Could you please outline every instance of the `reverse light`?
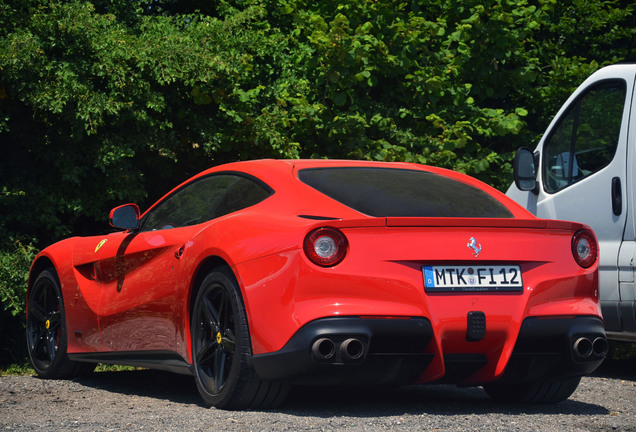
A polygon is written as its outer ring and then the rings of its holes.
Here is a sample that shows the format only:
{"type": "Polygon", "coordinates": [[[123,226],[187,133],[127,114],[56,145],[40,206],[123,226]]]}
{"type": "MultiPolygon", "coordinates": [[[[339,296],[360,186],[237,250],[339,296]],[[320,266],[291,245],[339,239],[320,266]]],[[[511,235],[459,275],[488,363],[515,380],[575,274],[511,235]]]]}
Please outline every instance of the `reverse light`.
{"type": "Polygon", "coordinates": [[[588,230],[580,230],[572,237],[572,252],[575,260],[582,268],[588,268],[594,264],[598,257],[598,245],[594,234],[588,230]]]}
{"type": "Polygon", "coordinates": [[[309,232],[305,238],[303,246],[304,251],[308,258],[315,264],[324,267],[334,266],[343,260],[346,254],[348,243],[346,238],[342,232],[334,228],[326,227],[322,227],[309,232]]]}

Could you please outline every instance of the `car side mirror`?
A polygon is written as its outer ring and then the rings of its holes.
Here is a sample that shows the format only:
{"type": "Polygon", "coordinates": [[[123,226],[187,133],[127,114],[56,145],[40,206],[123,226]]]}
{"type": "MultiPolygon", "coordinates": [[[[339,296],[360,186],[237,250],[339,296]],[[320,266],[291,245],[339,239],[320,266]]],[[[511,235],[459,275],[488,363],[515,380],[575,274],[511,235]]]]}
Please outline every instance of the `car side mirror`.
{"type": "Polygon", "coordinates": [[[135,204],[125,204],[112,209],[109,215],[109,224],[116,228],[126,230],[133,230],[139,228],[140,208],[135,204]]]}
{"type": "Polygon", "coordinates": [[[536,163],[535,156],[529,148],[522,147],[517,150],[515,157],[513,168],[515,185],[522,191],[530,191],[537,195],[539,191],[539,187],[536,178],[536,163]]]}

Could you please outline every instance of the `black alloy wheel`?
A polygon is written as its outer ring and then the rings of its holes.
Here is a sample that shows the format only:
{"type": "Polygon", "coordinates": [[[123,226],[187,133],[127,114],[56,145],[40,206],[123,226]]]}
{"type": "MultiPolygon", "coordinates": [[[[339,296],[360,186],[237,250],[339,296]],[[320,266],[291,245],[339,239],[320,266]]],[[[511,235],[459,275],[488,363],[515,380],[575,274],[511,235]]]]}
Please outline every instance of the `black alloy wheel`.
{"type": "Polygon", "coordinates": [[[270,407],[279,404],[286,395],[288,387],[282,384],[264,382],[259,379],[252,364],[252,352],[246,313],[241,294],[233,274],[226,268],[218,268],[209,273],[200,285],[192,310],[191,327],[193,366],[196,384],[200,394],[207,403],[218,408],[231,409],[270,407]]]}
{"type": "Polygon", "coordinates": [[[223,285],[218,283],[213,283],[206,286],[200,294],[195,314],[197,324],[193,336],[193,345],[198,378],[205,389],[212,394],[218,394],[226,387],[235,359],[235,345],[236,341],[235,332],[235,318],[230,301],[229,294],[223,285]]]}
{"type": "Polygon", "coordinates": [[[30,299],[28,307],[27,328],[28,348],[34,366],[38,372],[49,370],[53,364],[58,353],[61,336],[61,311],[60,307],[61,301],[54,282],[49,274],[42,273],[31,290],[30,299]]]}
{"type": "Polygon", "coordinates": [[[27,347],[31,361],[38,375],[45,378],[71,378],[84,375],[94,369],[94,364],[88,363],[79,363],[69,360],[67,356],[67,339],[64,306],[59,281],[53,269],[48,269],[39,274],[30,290],[28,298],[26,323],[27,339],[27,347]]]}

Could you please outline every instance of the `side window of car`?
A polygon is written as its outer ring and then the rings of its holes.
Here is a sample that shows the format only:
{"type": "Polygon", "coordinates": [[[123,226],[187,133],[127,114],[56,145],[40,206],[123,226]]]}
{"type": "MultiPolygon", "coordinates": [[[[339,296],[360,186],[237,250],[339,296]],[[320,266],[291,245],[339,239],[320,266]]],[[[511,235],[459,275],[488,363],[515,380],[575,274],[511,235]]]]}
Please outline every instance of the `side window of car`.
{"type": "Polygon", "coordinates": [[[236,180],[227,191],[214,210],[212,215],[213,219],[256,204],[270,196],[274,192],[269,187],[246,177],[237,177],[236,180]]]}
{"type": "Polygon", "coordinates": [[[256,204],[271,195],[272,191],[267,186],[249,178],[232,174],[219,174],[198,179],[180,189],[159,203],[144,220],[142,230],[146,231],[195,225],[246,207],[256,204]]]}
{"type": "Polygon", "coordinates": [[[546,192],[553,193],[563,189],[576,182],[599,171],[610,163],[614,156],[618,142],[626,95],[626,85],[624,81],[606,81],[586,91],[572,104],[546,140],[544,147],[543,182],[546,192]]]}

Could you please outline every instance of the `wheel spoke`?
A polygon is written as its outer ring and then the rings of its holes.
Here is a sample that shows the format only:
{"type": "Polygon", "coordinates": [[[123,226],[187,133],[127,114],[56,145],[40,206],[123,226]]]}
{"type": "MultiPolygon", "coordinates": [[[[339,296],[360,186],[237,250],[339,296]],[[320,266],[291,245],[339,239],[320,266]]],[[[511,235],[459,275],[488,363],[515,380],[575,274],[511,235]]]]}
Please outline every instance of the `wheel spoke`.
{"type": "Polygon", "coordinates": [[[226,329],[225,333],[222,338],[221,345],[223,346],[224,350],[231,354],[233,354],[235,349],[235,339],[234,334],[231,329],[226,329]]]}
{"type": "Polygon", "coordinates": [[[44,344],[45,339],[44,336],[37,336],[35,340],[34,345],[32,349],[32,354],[34,358],[41,358],[41,356],[45,347],[45,342],[44,344]]]}
{"type": "Polygon", "coordinates": [[[202,300],[203,300],[202,310],[205,317],[207,323],[214,328],[219,322],[219,315],[211,300],[205,295],[202,300]]]}
{"type": "Polygon", "coordinates": [[[41,305],[36,302],[32,302],[34,303],[29,304],[29,314],[34,318],[37,323],[44,323],[46,320],[45,315],[45,311],[41,306],[41,305]]]}
{"type": "Polygon", "coordinates": [[[219,349],[220,350],[216,350],[216,354],[214,364],[214,381],[217,392],[221,390],[225,382],[225,369],[227,356],[223,350],[219,349]]]}
{"type": "Polygon", "coordinates": [[[196,356],[196,360],[199,367],[203,367],[210,366],[213,358],[218,347],[215,338],[206,342],[204,346],[197,352],[196,356]]]}
{"type": "Polygon", "coordinates": [[[51,299],[54,295],[54,292],[52,292],[52,288],[48,282],[44,282],[43,287],[41,288],[42,306],[42,307],[45,312],[52,310],[55,306],[55,304],[52,308],[49,304],[49,303],[51,299]]]}
{"type": "Polygon", "coordinates": [[[48,358],[49,362],[53,362],[57,349],[57,347],[55,333],[50,333],[47,338],[47,343],[46,345],[48,349],[48,358]]]}
{"type": "Polygon", "coordinates": [[[218,318],[217,322],[219,323],[219,327],[225,323],[226,321],[226,317],[224,316],[226,299],[226,294],[225,290],[222,290],[221,293],[219,301],[218,318]]]}

